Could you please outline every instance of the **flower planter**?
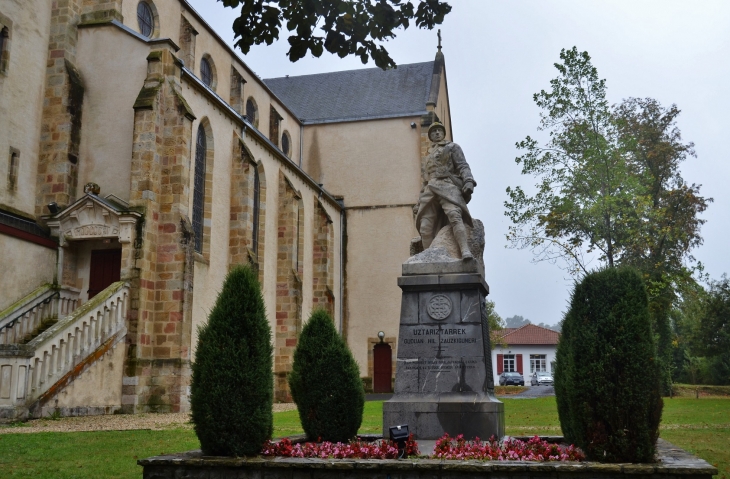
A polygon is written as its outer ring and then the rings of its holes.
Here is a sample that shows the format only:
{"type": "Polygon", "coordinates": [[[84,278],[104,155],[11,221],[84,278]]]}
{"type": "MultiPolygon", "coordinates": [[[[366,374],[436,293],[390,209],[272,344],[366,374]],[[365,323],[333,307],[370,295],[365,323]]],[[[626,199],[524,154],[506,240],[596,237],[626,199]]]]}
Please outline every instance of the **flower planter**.
{"type": "Polygon", "coordinates": [[[400,478],[419,479],[451,478],[483,476],[499,479],[559,479],[566,476],[572,479],[633,479],[637,474],[652,479],[710,479],[717,474],[717,469],[706,462],[660,439],[658,443],[658,462],[651,464],[608,464],[593,462],[463,461],[413,458],[396,460],[269,458],[259,457],[236,458],[203,456],[199,450],[170,455],[157,456],[137,461],[144,468],[143,479],[214,479],[273,478],[292,479],[317,478],[396,479],[400,478]]]}

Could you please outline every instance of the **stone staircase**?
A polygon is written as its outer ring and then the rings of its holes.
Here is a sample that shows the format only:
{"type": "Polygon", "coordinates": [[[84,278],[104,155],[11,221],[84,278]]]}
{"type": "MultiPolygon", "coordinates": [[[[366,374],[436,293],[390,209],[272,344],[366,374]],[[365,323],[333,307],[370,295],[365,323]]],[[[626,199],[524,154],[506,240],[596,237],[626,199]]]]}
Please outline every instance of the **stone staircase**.
{"type": "Polygon", "coordinates": [[[129,300],[129,286],[125,281],[114,283],[83,305],[77,308],[78,294],[72,291],[47,286],[39,288],[4,311],[0,315],[0,420],[16,420],[41,416],[48,401],[124,339],[126,332],[126,316],[129,300]]]}

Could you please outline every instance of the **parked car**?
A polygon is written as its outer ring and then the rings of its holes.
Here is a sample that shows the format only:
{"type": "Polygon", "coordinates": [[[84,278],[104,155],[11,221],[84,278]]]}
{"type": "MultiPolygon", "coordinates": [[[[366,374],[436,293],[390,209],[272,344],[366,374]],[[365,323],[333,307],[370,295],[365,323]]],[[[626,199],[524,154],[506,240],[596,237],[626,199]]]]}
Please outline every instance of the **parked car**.
{"type": "Polygon", "coordinates": [[[553,385],[554,382],[552,374],[547,372],[534,372],[531,378],[531,386],[553,385]]]}
{"type": "Polygon", "coordinates": [[[503,372],[499,377],[499,384],[504,386],[515,385],[524,386],[525,384],[524,377],[520,374],[516,372],[503,372]]]}

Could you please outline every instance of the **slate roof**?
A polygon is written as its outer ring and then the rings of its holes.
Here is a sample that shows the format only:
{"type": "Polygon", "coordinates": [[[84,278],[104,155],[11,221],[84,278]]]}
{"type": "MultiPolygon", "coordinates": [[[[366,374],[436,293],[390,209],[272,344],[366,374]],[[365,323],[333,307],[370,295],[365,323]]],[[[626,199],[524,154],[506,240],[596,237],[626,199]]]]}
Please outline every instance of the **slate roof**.
{"type": "Polygon", "coordinates": [[[263,81],[286,106],[305,124],[325,123],[399,117],[425,114],[433,75],[434,61],[421,63],[400,65],[396,68],[384,71],[379,68],[375,68],[298,76],[264,79],[263,81]]]}
{"type": "Polygon", "coordinates": [[[498,338],[502,338],[507,345],[557,345],[560,336],[559,332],[531,324],[517,328],[505,328],[494,333],[498,338]]]}

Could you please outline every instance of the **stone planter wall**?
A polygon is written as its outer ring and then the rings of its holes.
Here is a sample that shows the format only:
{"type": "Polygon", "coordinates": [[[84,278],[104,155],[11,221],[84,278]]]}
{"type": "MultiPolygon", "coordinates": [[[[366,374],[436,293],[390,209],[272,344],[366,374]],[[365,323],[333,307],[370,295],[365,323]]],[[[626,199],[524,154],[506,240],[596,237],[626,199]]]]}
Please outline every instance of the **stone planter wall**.
{"type": "Polygon", "coordinates": [[[591,462],[557,462],[545,463],[509,461],[502,462],[411,459],[397,460],[346,460],[342,459],[250,458],[207,457],[196,451],[172,455],[158,456],[137,461],[144,468],[143,479],[267,479],[271,478],[284,479],[326,478],[339,479],[441,479],[483,477],[498,479],[641,479],[711,479],[718,471],[706,462],[660,439],[658,447],[659,462],[652,464],[606,464],[591,462]]]}

